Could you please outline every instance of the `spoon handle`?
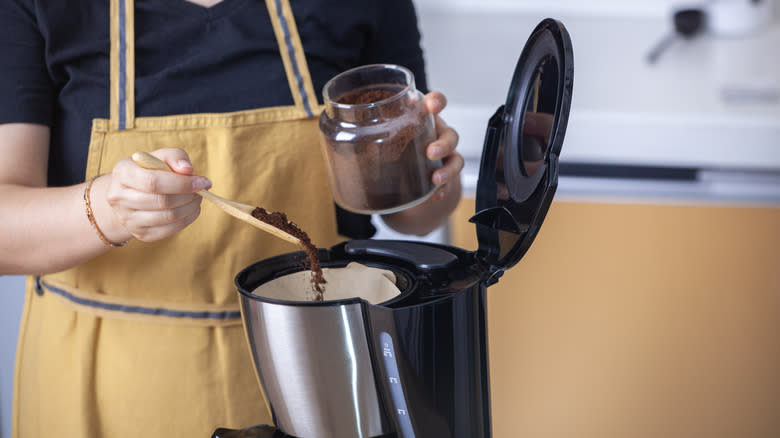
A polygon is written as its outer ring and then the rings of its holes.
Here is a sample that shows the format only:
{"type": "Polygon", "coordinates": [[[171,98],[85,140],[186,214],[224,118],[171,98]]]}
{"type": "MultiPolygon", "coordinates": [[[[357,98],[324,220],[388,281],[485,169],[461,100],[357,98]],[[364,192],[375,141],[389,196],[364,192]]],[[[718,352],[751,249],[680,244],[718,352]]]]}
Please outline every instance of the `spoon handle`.
{"type": "Polygon", "coordinates": [[[145,152],[137,152],[132,155],[132,160],[142,167],[149,169],[159,170],[172,171],[166,163],[150,154],[145,152]]]}
{"type": "MultiPolygon", "coordinates": [[[[255,207],[226,199],[212,193],[206,190],[201,190],[196,192],[205,199],[211,202],[227,213],[239,219],[291,243],[299,245],[302,243],[300,239],[278,228],[256,218],[252,214],[255,207]]],[[[132,156],[133,161],[146,169],[172,171],[167,164],[152,155],[145,152],[135,152],[132,156]]]]}

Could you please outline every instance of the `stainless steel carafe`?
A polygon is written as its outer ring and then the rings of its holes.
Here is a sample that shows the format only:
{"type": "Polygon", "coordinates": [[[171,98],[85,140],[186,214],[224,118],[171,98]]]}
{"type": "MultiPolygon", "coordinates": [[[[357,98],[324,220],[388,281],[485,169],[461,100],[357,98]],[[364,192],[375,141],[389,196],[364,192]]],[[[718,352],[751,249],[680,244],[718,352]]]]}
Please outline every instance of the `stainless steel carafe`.
{"type": "Polygon", "coordinates": [[[499,107],[488,123],[477,190],[477,213],[469,220],[475,224],[480,247],[474,252],[446,245],[400,241],[353,240],[319,251],[322,267],[334,270],[345,269],[353,263],[393,274],[397,295],[379,302],[369,301],[375,287],[358,280],[349,284],[351,298],[330,298],[326,284],[325,301],[317,302],[254,293],[257,288],[304,269],[301,265],[302,253],[286,254],[254,263],[235,276],[247,337],[261,384],[267,396],[277,428],[267,433],[305,438],[364,438],[380,437],[419,438],[478,438],[491,437],[486,290],[524,256],[541,226],[557,186],[558,161],[569,114],[573,79],[572,48],[568,34],[562,23],[548,18],[539,24],[527,42],[516,67],[506,102],[499,107]]]}

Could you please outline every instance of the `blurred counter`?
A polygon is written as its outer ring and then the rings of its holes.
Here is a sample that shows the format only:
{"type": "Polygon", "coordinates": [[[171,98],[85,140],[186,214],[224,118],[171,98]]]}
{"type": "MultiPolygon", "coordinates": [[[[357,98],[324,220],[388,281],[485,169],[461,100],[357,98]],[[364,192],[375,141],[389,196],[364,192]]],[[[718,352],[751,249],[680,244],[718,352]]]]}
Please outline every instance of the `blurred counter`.
{"type": "MultiPolygon", "coordinates": [[[[629,198],[686,201],[780,204],[780,57],[776,56],[776,47],[780,47],[780,22],[756,36],[729,39],[703,34],[691,40],[676,40],[662,55],[656,65],[647,64],[646,55],[663,37],[671,33],[671,20],[654,14],[647,18],[574,14],[552,15],[566,24],[573,41],[575,74],[572,109],[562,155],[563,166],[559,195],[564,197],[629,198]],[[616,174],[622,184],[614,184],[616,174]]],[[[510,11],[487,12],[421,8],[420,17],[430,88],[446,93],[449,103],[442,116],[457,129],[461,137],[459,149],[468,160],[464,180],[468,192],[473,191],[487,120],[506,97],[512,73],[525,41],[537,23],[547,15],[518,7],[510,11]]]]}

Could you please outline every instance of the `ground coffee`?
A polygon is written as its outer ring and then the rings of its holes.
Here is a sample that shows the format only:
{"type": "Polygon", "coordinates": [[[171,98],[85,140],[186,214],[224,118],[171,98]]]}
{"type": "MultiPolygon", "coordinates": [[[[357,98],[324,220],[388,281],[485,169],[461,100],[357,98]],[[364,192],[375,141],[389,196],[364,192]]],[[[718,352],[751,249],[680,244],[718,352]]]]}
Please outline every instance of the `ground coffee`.
{"type": "Polygon", "coordinates": [[[311,285],[315,295],[315,301],[322,301],[323,299],[325,281],[320,263],[317,247],[312,243],[310,238],[306,232],[302,230],[294,223],[289,221],[285,213],[279,212],[270,212],[260,207],[256,207],[252,212],[252,216],[281,230],[299,239],[304,250],[307,256],[308,266],[312,273],[311,285]]]}
{"type": "MultiPolygon", "coordinates": [[[[403,89],[400,86],[389,89],[375,88],[365,90],[360,89],[349,92],[337,97],[336,102],[340,104],[357,105],[361,105],[373,103],[388,99],[396,95],[397,93],[403,89]]],[[[396,111],[399,105],[395,105],[396,111]]]]}
{"type": "Polygon", "coordinates": [[[415,201],[432,192],[435,188],[431,180],[432,172],[441,166],[440,162],[426,159],[425,148],[435,137],[432,115],[425,112],[415,96],[403,93],[404,86],[389,84],[379,84],[345,93],[333,100],[338,104],[356,106],[352,108],[333,107],[334,120],[346,120],[358,129],[346,136],[337,134],[323,137],[332,177],[335,198],[344,208],[361,213],[370,213],[389,210],[415,201]]]}

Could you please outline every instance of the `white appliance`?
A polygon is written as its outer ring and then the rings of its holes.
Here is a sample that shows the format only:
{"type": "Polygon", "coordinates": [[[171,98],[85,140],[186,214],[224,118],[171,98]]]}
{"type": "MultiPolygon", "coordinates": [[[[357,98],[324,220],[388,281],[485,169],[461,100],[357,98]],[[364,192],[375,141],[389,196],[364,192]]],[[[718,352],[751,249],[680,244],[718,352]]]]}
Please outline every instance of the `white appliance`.
{"type": "MultiPolygon", "coordinates": [[[[780,40],[780,24],[771,21],[764,31],[736,38],[720,38],[706,33],[694,39],[675,42],[655,65],[648,65],[644,55],[659,39],[673,30],[670,14],[595,15],[579,10],[567,14],[560,8],[555,11],[568,28],[573,40],[577,75],[567,136],[567,147],[563,154],[559,198],[613,199],[681,203],[710,203],[780,205],[780,57],[775,56],[780,40]]],[[[500,7],[443,8],[421,2],[420,16],[430,88],[446,93],[449,103],[441,116],[460,133],[459,149],[468,161],[463,175],[467,192],[473,190],[484,131],[481,122],[490,116],[493,103],[509,83],[507,53],[515,52],[537,20],[547,15],[553,6],[500,2],[500,7]]]]}

